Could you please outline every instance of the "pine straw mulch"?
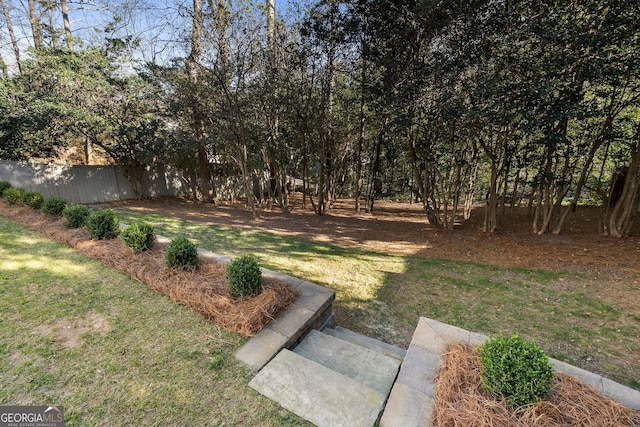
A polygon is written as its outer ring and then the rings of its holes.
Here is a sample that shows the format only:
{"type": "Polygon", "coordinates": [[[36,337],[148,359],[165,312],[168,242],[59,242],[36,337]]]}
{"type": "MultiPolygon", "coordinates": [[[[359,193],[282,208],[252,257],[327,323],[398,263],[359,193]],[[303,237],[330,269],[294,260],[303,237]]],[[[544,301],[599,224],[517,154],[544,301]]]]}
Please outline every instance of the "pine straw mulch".
{"type": "Polygon", "coordinates": [[[156,242],[151,250],[136,254],[119,238],[111,240],[91,240],[85,229],[65,229],[63,218],[51,218],[26,206],[10,205],[0,201],[0,214],[26,226],[48,237],[71,246],[82,253],[131,276],[159,293],[167,296],[177,303],[188,306],[214,321],[222,327],[246,336],[252,336],[271,322],[282,311],[292,303],[299,295],[289,284],[269,278],[263,278],[263,291],[257,296],[253,297],[235,298],[229,294],[226,279],[225,265],[200,258],[198,267],[190,270],[179,270],[167,268],[164,263],[164,250],[166,246],[156,242]]]}
{"type": "Polygon", "coordinates": [[[459,342],[450,344],[444,351],[436,380],[437,390],[435,425],[439,427],[451,426],[478,427],[498,426],[513,427],[529,426],[544,427],[564,426],[623,427],[640,426],[640,413],[608,398],[571,376],[559,373],[553,380],[548,398],[528,408],[517,410],[510,410],[505,402],[494,399],[481,390],[480,362],[475,348],[459,342]]]}

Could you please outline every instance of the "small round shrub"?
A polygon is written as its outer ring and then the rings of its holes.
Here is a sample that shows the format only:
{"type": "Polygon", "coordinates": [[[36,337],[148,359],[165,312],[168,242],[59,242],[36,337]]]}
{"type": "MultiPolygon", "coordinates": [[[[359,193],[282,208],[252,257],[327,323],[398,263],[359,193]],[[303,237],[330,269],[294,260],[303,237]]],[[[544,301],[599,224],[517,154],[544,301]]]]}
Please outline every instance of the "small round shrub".
{"type": "Polygon", "coordinates": [[[550,381],[554,376],[552,368],[544,351],[533,342],[529,342],[516,335],[509,337],[499,335],[488,340],[479,348],[480,370],[484,388],[496,398],[505,399],[510,407],[516,408],[535,403],[545,398],[549,394],[550,381]]]}
{"type": "Polygon", "coordinates": [[[31,208],[36,210],[40,210],[42,206],[44,201],[44,197],[39,193],[35,192],[26,192],[24,196],[24,203],[31,208]]]}
{"type": "Polygon", "coordinates": [[[120,230],[117,216],[112,209],[104,209],[98,211],[92,212],[88,217],[86,221],[86,228],[91,238],[95,240],[103,240],[112,239],[118,236],[120,230]]]}
{"type": "Polygon", "coordinates": [[[41,209],[44,214],[51,216],[62,216],[65,208],[67,204],[65,200],[61,198],[56,196],[51,196],[53,197],[46,198],[43,203],[41,209]]]}
{"type": "Polygon", "coordinates": [[[136,253],[138,253],[151,248],[154,242],[155,236],[153,227],[147,224],[141,223],[133,223],[124,229],[121,234],[121,237],[125,244],[129,247],[136,253]]]}
{"type": "Polygon", "coordinates": [[[24,198],[27,193],[25,190],[13,187],[10,187],[3,192],[3,197],[5,201],[9,204],[24,204],[24,198]]]}
{"type": "Polygon", "coordinates": [[[9,188],[12,188],[12,185],[7,181],[0,181],[0,197],[3,197],[4,191],[9,188]]]}
{"type": "Polygon", "coordinates": [[[196,246],[185,237],[182,235],[173,239],[166,248],[165,255],[165,262],[167,267],[174,268],[186,268],[192,266],[197,266],[198,262],[196,246]]]}
{"type": "Polygon", "coordinates": [[[90,210],[87,206],[80,204],[76,204],[74,205],[68,206],[63,210],[63,214],[66,219],[66,223],[64,224],[66,228],[77,228],[84,227],[88,218],[90,214],[90,210]]]}
{"type": "Polygon", "coordinates": [[[226,268],[226,275],[230,293],[236,297],[250,296],[257,295],[261,292],[262,276],[257,260],[254,256],[246,255],[233,260],[226,268]]]}

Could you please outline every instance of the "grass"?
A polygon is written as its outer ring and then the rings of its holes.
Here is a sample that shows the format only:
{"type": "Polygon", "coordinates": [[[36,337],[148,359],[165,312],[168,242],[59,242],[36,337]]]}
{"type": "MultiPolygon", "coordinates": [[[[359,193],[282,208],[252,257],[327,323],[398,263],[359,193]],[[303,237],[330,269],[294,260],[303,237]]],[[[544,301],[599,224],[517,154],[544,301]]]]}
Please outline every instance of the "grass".
{"type": "Polygon", "coordinates": [[[599,291],[590,285],[605,278],[547,271],[500,267],[456,261],[394,256],[368,251],[349,249],[245,229],[206,225],[151,214],[123,211],[118,215],[125,224],[142,220],[153,225],[159,234],[171,237],[184,233],[199,246],[232,257],[251,253],[257,256],[263,266],[334,289],[337,295],[334,306],[345,315],[346,326],[394,344],[407,345],[420,315],[485,334],[517,333],[540,344],[551,356],[640,389],[640,325],[636,309],[622,307],[607,299],[606,287],[599,291]]]}
{"type": "Polygon", "coordinates": [[[253,373],[234,360],[233,354],[244,342],[244,338],[224,330],[185,307],[179,306],[130,278],[78,253],[67,247],[42,237],[10,221],[0,218],[0,377],[0,405],[35,405],[60,404],[65,407],[65,421],[68,426],[91,425],[308,425],[303,421],[247,387],[253,373]]]}

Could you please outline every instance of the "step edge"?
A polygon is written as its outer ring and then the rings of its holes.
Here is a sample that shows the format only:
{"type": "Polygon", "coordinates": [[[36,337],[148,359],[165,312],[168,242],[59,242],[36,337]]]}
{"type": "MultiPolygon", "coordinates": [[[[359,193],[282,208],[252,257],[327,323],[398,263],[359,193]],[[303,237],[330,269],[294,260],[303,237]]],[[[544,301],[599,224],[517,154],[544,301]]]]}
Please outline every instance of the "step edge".
{"type": "MultiPolygon", "coordinates": [[[[353,424],[348,420],[350,425],[368,427],[372,426],[379,420],[387,400],[387,396],[372,388],[328,368],[314,361],[286,349],[282,349],[249,383],[249,387],[266,397],[276,402],[284,408],[311,422],[320,427],[336,425],[323,419],[313,417],[313,412],[308,404],[300,399],[301,406],[296,406],[277,397],[276,393],[272,393],[272,388],[266,389],[260,386],[260,382],[265,380],[269,384],[276,384],[280,391],[288,387],[290,392],[295,392],[295,396],[299,395],[297,385],[301,385],[300,378],[305,376],[299,375],[295,372],[301,372],[308,369],[314,372],[321,372],[323,378],[327,378],[327,382],[334,386],[342,382],[356,391],[349,393],[348,399],[357,399],[365,394],[376,400],[375,404],[370,406],[368,416],[363,417],[361,424],[353,424]],[[301,364],[288,375],[277,372],[277,381],[272,381],[274,374],[270,371],[279,369],[281,364],[290,368],[294,364],[301,364]]],[[[337,398],[343,402],[345,398],[344,393],[346,389],[342,389],[342,393],[334,393],[329,397],[330,401],[337,398]]],[[[302,381],[303,387],[314,391],[313,383],[310,387],[306,387],[302,381]]],[[[327,393],[321,396],[327,398],[327,393]]]]}
{"type": "Polygon", "coordinates": [[[327,332],[327,329],[323,330],[327,334],[351,343],[386,355],[402,362],[406,354],[406,350],[399,347],[374,338],[369,337],[354,331],[338,326],[327,332]]]}

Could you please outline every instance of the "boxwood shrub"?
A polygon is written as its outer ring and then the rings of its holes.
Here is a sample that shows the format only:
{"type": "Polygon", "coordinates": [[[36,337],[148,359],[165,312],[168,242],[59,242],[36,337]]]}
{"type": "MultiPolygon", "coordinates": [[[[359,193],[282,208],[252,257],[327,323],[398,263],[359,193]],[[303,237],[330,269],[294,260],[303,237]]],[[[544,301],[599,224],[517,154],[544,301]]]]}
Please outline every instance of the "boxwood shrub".
{"type": "Polygon", "coordinates": [[[42,206],[44,201],[44,197],[39,193],[35,192],[26,192],[23,198],[25,204],[33,209],[38,210],[40,210],[42,206]]]}
{"type": "Polygon", "coordinates": [[[53,197],[46,198],[43,203],[41,209],[44,214],[51,216],[57,216],[59,217],[63,215],[64,210],[67,205],[66,201],[62,198],[55,196],[51,196],[53,197]]]}
{"type": "Polygon", "coordinates": [[[112,239],[118,236],[119,232],[119,224],[117,216],[112,209],[105,209],[93,212],[88,217],[86,223],[86,228],[91,238],[95,240],[103,240],[112,239]]]}
{"type": "Polygon", "coordinates": [[[533,342],[529,342],[516,335],[509,337],[500,335],[489,339],[478,350],[481,366],[480,371],[485,389],[498,399],[505,399],[510,407],[516,408],[536,403],[549,395],[550,382],[554,375],[552,368],[544,351],[533,342]]]}
{"type": "Polygon", "coordinates": [[[260,294],[262,282],[262,275],[258,264],[258,260],[252,255],[247,255],[234,259],[226,268],[226,275],[230,293],[236,297],[252,296],[260,294]]]}
{"type": "Polygon", "coordinates": [[[90,210],[87,206],[80,204],[73,204],[75,205],[68,206],[63,210],[63,214],[66,219],[65,227],[70,228],[76,228],[85,227],[87,219],[90,214],[90,210]]]}
{"type": "Polygon", "coordinates": [[[24,198],[27,192],[25,190],[13,187],[5,189],[3,193],[3,197],[5,201],[9,204],[24,204],[24,198]]]}
{"type": "Polygon", "coordinates": [[[174,268],[184,268],[195,267],[198,263],[197,250],[196,246],[183,235],[180,235],[172,240],[167,247],[165,253],[165,263],[167,267],[174,268]]]}
{"type": "Polygon", "coordinates": [[[121,237],[125,244],[129,247],[136,253],[138,253],[151,248],[154,242],[155,236],[153,227],[144,223],[133,223],[125,228],[121,233],[121,237]]]}
{"type": "Polygon", "coordinates": [[[11,188],[12,188],[12,185],[7,181],[0,181],[0,197],[4,197],[3,194],[6,189],[11,188]]]}

